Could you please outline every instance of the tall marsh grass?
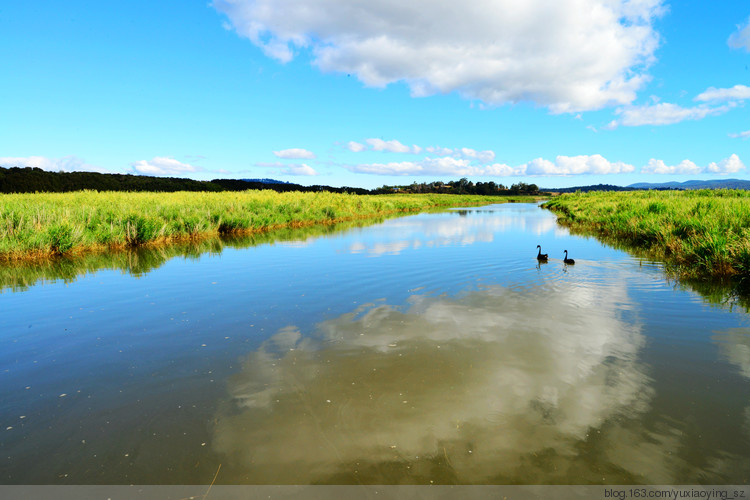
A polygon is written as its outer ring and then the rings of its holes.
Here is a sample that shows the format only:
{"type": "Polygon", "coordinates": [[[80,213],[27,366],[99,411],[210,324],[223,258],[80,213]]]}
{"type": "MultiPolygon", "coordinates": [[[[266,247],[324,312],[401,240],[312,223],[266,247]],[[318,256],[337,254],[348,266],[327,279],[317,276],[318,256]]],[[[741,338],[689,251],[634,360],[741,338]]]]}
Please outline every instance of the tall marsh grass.
{"type": "Polygon", "coordinates": [[[591,232],[629,247],[640,249],[666,261],[670,268],[681,276],[694,278],[717,277],[750,277],[750,192],[742,190],[694,190],[680,191],[589,192],[562,195],[543,205],[559,214],[559,221],[576,229],[591,232]]]}
{"type": "Polygon", "coordinates": [[[325,192],[311,193],[293,192],[281,193],[268,190],[236,192],[184,192],[168,193],[83,191],[67,193],[0,194],[0,261],[76,253],[84,250],[131,247],[209,235],[240,233],[339,221],[438,207],[511,201],[507,198],[492,198],[480,196],[438,195],[373,195],[363,196],[325,192]]]}

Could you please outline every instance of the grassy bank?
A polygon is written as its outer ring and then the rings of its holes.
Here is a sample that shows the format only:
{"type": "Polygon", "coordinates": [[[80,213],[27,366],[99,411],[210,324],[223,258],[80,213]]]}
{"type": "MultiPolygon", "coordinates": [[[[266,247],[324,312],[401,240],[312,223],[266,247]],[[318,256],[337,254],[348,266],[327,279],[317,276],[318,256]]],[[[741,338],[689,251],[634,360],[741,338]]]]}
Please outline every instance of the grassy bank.
{"type": "Polygon", "coordinates": [[[323,192],[315,193],[290,192],[278,193],[271,191],[144,193],[82,191],[69,193],[0,194],[0,260],[9,261],[71,254],[95,250],[143,246],[211,235],[266,231],[271,229],[326,223],[441,207],[493,203],[514,200],[506,197],[494,198],[482,196],[438,195],[397,195],[363,196],[323,192]]]}
{"type": "Polygon", "coordinates": [[[647,252],[652,256],[665,261],[671,270],[683,277],[693,278],[722,277],[750,278],[750,192],[739,190],[697,190],[685,191],[593,192],[563,195],[548,202],[543,206],[557,212],[560,222],[574,229],[595,234],[610,241],[647,252]]]}

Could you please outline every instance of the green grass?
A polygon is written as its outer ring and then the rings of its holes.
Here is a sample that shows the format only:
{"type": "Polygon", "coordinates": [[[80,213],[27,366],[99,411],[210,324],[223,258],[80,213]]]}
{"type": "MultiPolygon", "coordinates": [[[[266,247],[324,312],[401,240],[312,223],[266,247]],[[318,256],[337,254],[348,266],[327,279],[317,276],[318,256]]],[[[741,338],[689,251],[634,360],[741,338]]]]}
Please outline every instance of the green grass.
{"type": "Polygon", "coordinates": [[[273,229],[327,223],[442,207],[517,201],[521,198],[450,195],[355,195],[324,192],[314,193],[265,191],[146,193],[80,191],[69,193],[0,194],[0,260],[8,261],[73,254],[95,250],[135,247],[222,234],[259,232],[273,229]]]}
{"type": "Polygon", "coordinates": [[[750,193],[743,190],[695,190],[691,191],[654,191],[578,193],[563,195],[545,203],[544,207],[557,212],[560,222],[576,230],[595,234],[611,242],[643,251],[666,262],[670,271],[687,278],[750,278],[750,193]]]}

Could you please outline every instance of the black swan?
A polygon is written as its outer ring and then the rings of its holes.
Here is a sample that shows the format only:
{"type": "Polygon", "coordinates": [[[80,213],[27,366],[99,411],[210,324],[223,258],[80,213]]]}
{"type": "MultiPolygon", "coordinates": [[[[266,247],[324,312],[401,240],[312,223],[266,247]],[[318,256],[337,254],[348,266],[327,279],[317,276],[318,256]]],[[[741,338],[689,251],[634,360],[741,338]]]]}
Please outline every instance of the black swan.
{"type": "Polygon", "coordinates": [[[541,251],[541,246],[539,245],[537,245],[538,251],[537,260],[540,261],[547,261],[548,259],[548,254],[542,254],[541,251]]]}
{"type": "Polygon", "coordinates": [[[570,258],[568,258],[568,251],[566,250],[564,251],[565,255],[564,260],[563,260],[565,264],[575,264],[575,260],[570,258]]]}

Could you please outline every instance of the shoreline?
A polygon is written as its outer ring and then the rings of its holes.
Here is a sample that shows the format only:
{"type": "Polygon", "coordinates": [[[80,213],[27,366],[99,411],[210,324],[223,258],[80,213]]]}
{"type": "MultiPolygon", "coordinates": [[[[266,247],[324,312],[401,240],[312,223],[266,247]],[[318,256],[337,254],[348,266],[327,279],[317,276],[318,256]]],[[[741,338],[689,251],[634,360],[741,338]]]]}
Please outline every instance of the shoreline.
{"type": "Polygon", "coordinates": [[[142,193],[80,191],[71,193],[8,194],[0,195],[0,263],[7,265],[143,247],[151,248],[226,235],[247,235],[289,229],[408,214],[433,209],[534,200],[538,197],[491,197],[475,195],[442,195],[429,194],[399,195],[359,195],[328,193],[279,193],[271,191],[251,191],[227,193],[198,192],[142,193]]]}
{"type": "Polygon", "coordinates": [[[750,192],[739,190],[698,190],[694,191],[635,191],[622,193],[600,192],[565,194],[546,202],[542,206],[558,215],[558,223],[578,233],[593,236],[605,243],[636,252],[663,262],[668,273],[683,279],[747,280],[750,276],[750,192]]]}

